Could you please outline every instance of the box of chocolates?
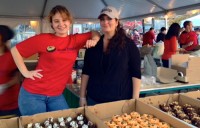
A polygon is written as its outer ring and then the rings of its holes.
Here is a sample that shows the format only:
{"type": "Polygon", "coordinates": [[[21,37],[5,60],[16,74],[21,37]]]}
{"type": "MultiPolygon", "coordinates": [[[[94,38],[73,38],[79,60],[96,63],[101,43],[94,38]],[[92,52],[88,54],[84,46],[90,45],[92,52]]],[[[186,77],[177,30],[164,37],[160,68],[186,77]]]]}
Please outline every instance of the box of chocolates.
{"type": "Polygon", "coordinates": [[[181,122],[185,123],[186,124],[190,127],[200,127],[200,102],[196,102],[198,101],[193,99],[192,98],[177,94],[169,94],[167,95],[163,95],[153,96],[142,98],[139,99],[139,102],[142,102],[150,106],[149,107],[149,108],[153,107],[158,109],[158,110],[163,112],[163,113],[168,115],[172,117],[177,120],[177,119],[181,122]]]}
{"type": "Polygon", "coordinates": [[[45,113],[37,114],[30,116],[23,116],[19,118],[19,128],[97,128],[97,122],[99,123],[96,118],[91,115],[87,114],[87,108],[78,108],[76,109],[61,110],[59,111],[49,112],[45,113]]]}

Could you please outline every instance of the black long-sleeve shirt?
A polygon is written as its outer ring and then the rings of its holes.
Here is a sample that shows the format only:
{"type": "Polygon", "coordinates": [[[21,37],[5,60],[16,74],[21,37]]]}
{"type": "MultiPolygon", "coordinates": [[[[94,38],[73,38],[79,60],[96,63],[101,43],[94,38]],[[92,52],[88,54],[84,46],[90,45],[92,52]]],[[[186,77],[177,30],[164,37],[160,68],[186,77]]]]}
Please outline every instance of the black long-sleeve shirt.
{"type": "Polygon", "coordinates": [[[89,75],[89,79],[87,89],[87,95],[93,99],[94,100],[100,103],[133,98],[132,97],[133,90],[132,81],[132,77],[136,78],[141,79],[141,75],[140,64],[141,64],[140,55],[139,51],[134,42],[132,41],[128,38],[126,38],[126,42],[125,47],[121,52],[118,48],[112,48],[108,54],[103,53],[103,35],[95,47],[86,50],[84,61],[83,74],[89,75]]]}

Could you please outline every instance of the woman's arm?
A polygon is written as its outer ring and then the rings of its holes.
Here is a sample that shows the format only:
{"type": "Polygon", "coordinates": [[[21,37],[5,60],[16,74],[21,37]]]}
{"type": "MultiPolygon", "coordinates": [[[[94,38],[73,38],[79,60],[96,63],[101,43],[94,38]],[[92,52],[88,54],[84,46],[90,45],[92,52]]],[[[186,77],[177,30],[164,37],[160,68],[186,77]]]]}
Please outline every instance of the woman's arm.
{"type": "Polygon", "coordinates": [[[100,33],[96,31],[91,31],[92,35],[92,36],[91,40],[87,40],[85,47],[86,45],[86,48],[94,47],[96,45],[100,38],[100,33]]]}
{"type": "Polygon", "coordinates": [[[133,94],[132,98],[134,99],[138,99],[139,98],[141,83],[141,79],[135,78],[136,77],[132,77],[133,90],[133,94]]]}
{"type": "Polygon", "coordinates": [[[39,70],[29,71],[28,70],[23,60],[23,58],[20,54],[16,47],[16,46],[12,48],[11,51],[13,58],[19,70],[25,78],[31,78],[29,79],[35,80],[35,78],[33,77],[41,78],[42,76],[39,72],[43,70],[39,70]]]}
{"type": "Polygon", "coordinates": [[[6,83],[2,84],[0,84],[0,95],[4,93],[4,91],[8,89],[8,88],[14,86],[12,85],[20,84],[20,73],[19,72],[15,72],[15,74],[13,76],[11,80],[6,83]]]}
{"type": "Polygon", "coordinates": [[[82,106],[87,105],[86,96],[86,90],[89,78],[89,76],[84,74],[82,74],[81,82],[80,95],[80,101],[79,102],[80,106],[82,106]]]}
{"type": "Polygon", "coordinates": [[[99,33],[96,31],[92,31],[90,32],[79,34],[75,34],[73,37],[74,43],[70,44],[74,47],[72,48],[80,49],[84,47],[85,46],[87,48],[94,47],[96,45],[100,38],[100,33],[99,33]]]}

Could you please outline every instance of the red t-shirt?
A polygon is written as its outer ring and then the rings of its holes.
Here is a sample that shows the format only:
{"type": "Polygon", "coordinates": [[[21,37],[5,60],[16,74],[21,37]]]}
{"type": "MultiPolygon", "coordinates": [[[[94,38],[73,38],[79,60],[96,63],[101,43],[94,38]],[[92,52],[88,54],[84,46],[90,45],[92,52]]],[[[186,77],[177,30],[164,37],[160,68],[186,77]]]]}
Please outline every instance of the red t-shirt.
{"type": "Polygon", "coordinates": [[[172,55],[176,54],[177,48],[178,43],[177,45],[177,40],[176,36],[174,36],[172,37],[168,40],[164,40],[164,52],[162,56],[163,61],[164,60],[169,60],[167,59],[171,58],[172,55]]]}
{"type": "Polygon", "coordinates": [[[185,48],[185,50],[190,51],[194,49],[198,44],[198,40],[197,35],[194,31],[188,32],[185,31],[181,33],[180,38],[179,40],[181,45],[185,45],[191,43],[189,42],[193,42],[193,44],[192,45],[185,48]]]}
{"type": "MultiPolygon", "coordinates": [[[[17,68],[10,52],[7,52],[0,56],[0,85],[9,82],[12,78],[17,68]]],[[[18,108],[18,97],[20,86],[21,85],[17,84],[12,86],[3,92],[0,96],[0,110],[10,110],[18,108]]]]}
{"type": "Polygon", "coordinates": [[[16,45],[17,48],[20,54],[24,57],[28,57],[36,53],[39,53],[39,58],[38,63],[36,67],[36,69],[40,69],[44,70],[40,72],[43,76],[41,79],[35,78],[35,80],[32,80],[28,78],[25,79],[22,85],[29,92],[36,94],[40,94],[50,96],[56,96],[62,94],[63,91],[71,75],[72,69],[77,56],[78,50],[83,47],[88,39],[91,39],[91,32],[83,34],[80,34],[70,35],[66,37],[60,37],[56,36],[53,34],[41,34],[30,38],[16,45]],[[47,51],[48,46],[53,46],[56,50],[51,52],[47,51]]]}
{"type": "Polygon", "coordinates": [[[153,32],[150,31],[146,32],[143,36],[143,45],[142,43],[143,46],[148,44],[152,46],[153,45],[153,41],[155,38],[155,36],[153,32]]]}

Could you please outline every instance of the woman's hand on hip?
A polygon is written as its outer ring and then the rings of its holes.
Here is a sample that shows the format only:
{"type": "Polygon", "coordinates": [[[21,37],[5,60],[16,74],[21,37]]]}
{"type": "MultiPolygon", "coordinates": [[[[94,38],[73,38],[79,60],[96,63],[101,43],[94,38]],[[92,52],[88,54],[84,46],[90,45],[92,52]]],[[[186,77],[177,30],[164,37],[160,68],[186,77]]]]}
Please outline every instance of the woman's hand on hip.
{"type": "Polygon", "coordinates": [[[28,71],[22,75],[26,78],[29,78],[33,80],[35,80],[35,78],[39,78],[40,79],[44,76],[39,72],[43,71],[41,69],[37,69],[37,70],[28,71]]]}

